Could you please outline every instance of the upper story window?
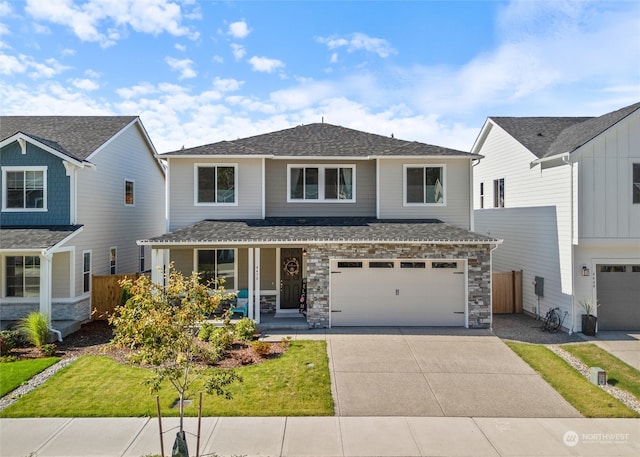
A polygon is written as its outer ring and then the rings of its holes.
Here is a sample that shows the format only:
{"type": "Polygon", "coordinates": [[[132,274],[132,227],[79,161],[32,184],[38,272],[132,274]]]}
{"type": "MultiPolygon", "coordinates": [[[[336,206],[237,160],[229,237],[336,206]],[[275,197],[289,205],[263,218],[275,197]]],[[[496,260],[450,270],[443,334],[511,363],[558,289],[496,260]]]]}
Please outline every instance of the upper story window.
{"type": "Polygon", "coordinates": [[[333,202],[355,202],[355,165],[316,165],[312,166],[288,165],[288,201],[333,202]]]}
{"type": "Polygon", "coordinates": [[[445,183],[444,179],[445,173],[445,165],[405,165],[404,179],[405,183],[404,190],[405,196],[404,205],[432,205],[430,204],[443,205],[445,202],[445,183]]]}
{"type": "Polygon", "coordinates": [[[480,200],[480,208],[484,208],[484,184],[482,181],[480,184],[480,190],[479,194],[480,200]]]}
{"type": "Polygon", "coordinates": [[[125,202],[124,200],[125,205],[130,206],[134,206],[134,181],[130,180],[125,180],[125,202]]]}
{"type": "Polygon", "coordinates": [[[2,211],[43,211],[47,210],[46,192],[47,184],[46,186],[47,167],[6,167],[2,167],[3,189],[2,211]]]}
{"type": "Polygon", "coordinates": [[[494,187],[494,207],[499,208],[505,207],[505,197],[504,178],[500,178],[493,181],[494,187]]]}
{"type": "Polygon", "coordinates": [[[204,205],[219,204],[229,204],[233,205],[237,204],[237,165],[233,164],[196,164],[195,169],[195,182],[196,188],[195,192],[196,200],[196,204],[204,205]]]}
{"type": "Polygon", "coordinates": [[[91,269],[91,251],[84,251],[83,254],[83,292],[86,293],[91,291],[91,275],[92,277],[91,269]]]}
{"type": "Polygon", "coordinates": [[[640,163],[633,163],[633,189],[632,194],[633,204],[640,204],[640,163]]]}

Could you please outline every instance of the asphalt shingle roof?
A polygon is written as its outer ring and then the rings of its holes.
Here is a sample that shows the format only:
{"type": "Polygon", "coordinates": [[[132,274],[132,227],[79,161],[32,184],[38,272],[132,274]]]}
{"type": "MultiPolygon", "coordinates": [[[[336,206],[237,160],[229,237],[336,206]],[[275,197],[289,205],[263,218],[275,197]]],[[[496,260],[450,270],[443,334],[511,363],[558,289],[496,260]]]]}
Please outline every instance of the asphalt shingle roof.
{"type": "Polygon", "coordinates": [[[70,157],[80,161],[84,160],[117,133],[137,118],[136,116],[0,116],[0,141],[20,132],[37,140],[70,157]]]}
{"type": "Polygon", "coordinates": [[[422,156],[426,155],[447,156],[457,156],[464,155],[477,158],[477,154],[416,142],[403,140],[365,132],[325,123],[314,123],[294,127],[278,131],[230,141],[224,141],[166,153],[164,156],[197,155],[254,155],[310,157],[333,157],[337,156],[352,157],[385,156],[422,156]]]}
{"type": "Polygon", "coordinates": [[[543,158],[574,151],[640,108],[640,102],[597,117],[490,117],[490,119],[502,128],[535,155],[539,158],[543,158]]]}
{"type": "Polygon", "coordinates": [[[197,223],[148,240],[140,240],[144,244],[156,245],[195,244],[269,244],[290,243],[365,242],[384,242],[449,243],[454,242],[463,243],[486,244],[497,243],[496,239],[472,232],[435,220],[380,220],[372,218],[268,218],[257,220],[230,221],[226,220],[204,220],[197,223]]]}
{"type": "Polygon", "coordinates": [[[81,226],[67,226],[20,227],[16,227],[4,226],[0,231],[0,250],[17,250],[22,249],[26,250],[41,249],[48,249],[56,245],[81,228],[81,226]]]}

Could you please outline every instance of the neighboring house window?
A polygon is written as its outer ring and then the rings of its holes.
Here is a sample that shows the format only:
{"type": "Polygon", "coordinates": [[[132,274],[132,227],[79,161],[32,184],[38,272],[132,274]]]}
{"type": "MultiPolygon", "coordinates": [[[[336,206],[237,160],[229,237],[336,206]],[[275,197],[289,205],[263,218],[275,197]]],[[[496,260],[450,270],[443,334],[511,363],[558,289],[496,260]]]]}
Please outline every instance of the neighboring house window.
{"type": "Polygon", "coordinates": [[[85,293],[90,292],[91,288],[91,251],[83,251],[83,292],[85,293]]]}
{"type": "Polygon", "coordinates": [[[484,184],[482,181],[480,184],[480,193],[479,191],[480,199],[480,208],[484,208],[484,184]]]}
{"type": "Polygon", "coordinates": [[[445,183],[444,181],[445,169],[444,165],[433,166],[433,165],[426,166],[418,165],[405,165],[405,174],[404,172],[405,184],[404,188],[405,194],[405,204],[444,204],[445,198],[445,183]]]}
{"type": "Polygon", "coordinates": [[[145,270],[145,246],[140,246],[139,249],[139,259],[140,271],[142,274],[145,270]]]}
{"type": "Polygon", "coordinates": [[[633,204],[640,204],[640,163],[634,163],[633,166],[633,204]]]}
{"type": "Polygon", "coordinates": [[[224,279],[223,287],[228,290],[232,290],[236,288],[235,275],[236,277],[236,264],[235,260],[236,256],[234,249],[203,249],[197,251],[197,262],[196,269],[200,274],[200,279],[202,283],[207,284],[220,279],[224,279]]]}
{"type": "Polygon", "coordinates": [[[47,171],[46,167],[2,167],[3,191],[3,210],[24,211],[41,211],[47,209],[46,194],[46,181],[47,171]]]}
{"type": "Polygon", "coordinates": [[[110,249],[110,274],[115,275],[117,271],[117,248],[113,247],[111,248],[110,249]]]}
{"type": "Polygon", "coordinates": [[[196,204],[235,204],[237,200],[236,196],[237,166],[235,165],[196,164],[196,204]]]}
{"type": "Polygon", "coordinates": [[[40,258],[37,256],[8,256],[6,259],[6,297],[38,297],[40,292],[40,258]]]}
{"type": "Polygon", "coordinates": [[[494,207],[498,208],[503,208],[505,205],[504,182],[504,178],[494,180],[494,207]]]}
{"type": "Polygon", "coordinates": [[[125,205],[129,206],[133,206],[134,204],[134,181],[130,180],[125,180],[125,205]]]}
{"type": "Polygon", "coordinates": [[[288,201],[348,202],[355,202],[355,165],[344,166],[332,165],[310,166],[288,165],[288,172],[289,179],[288,184],[288,201]]]}

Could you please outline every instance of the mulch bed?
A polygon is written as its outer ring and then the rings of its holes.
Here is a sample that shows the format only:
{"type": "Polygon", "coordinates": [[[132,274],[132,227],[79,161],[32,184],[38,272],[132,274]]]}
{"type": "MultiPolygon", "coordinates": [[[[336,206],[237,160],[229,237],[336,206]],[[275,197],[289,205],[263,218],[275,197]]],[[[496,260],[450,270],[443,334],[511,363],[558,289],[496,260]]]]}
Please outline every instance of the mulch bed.
{"type": "MultiPolygon", "coordinates": [[[[113,337],[113,331],[107,321],[100,321],[96,320],[82,325],[81,329],[65,337],[62,342],[56,342],[56,351],[55,355],[64,359],[86,355],[101,355],[108,356],[123,364],[129,364],[126,358],[128,350],[120,348],[116,348],[109,344],[113,337]]],[[[257,364],[280,356],[286,351],[286,347],[279,343],[270,343],[270,353],[265,356],[258,355],[250,344],[237,342],[227,351],[224,358],[213,366],[224,368],[234,368],[246,365],[257,364]]],[[[42,357],[41,352],[36,348],[31,346],[12,349],[11,355],[16,356],[19,360],[42,357]]]]}

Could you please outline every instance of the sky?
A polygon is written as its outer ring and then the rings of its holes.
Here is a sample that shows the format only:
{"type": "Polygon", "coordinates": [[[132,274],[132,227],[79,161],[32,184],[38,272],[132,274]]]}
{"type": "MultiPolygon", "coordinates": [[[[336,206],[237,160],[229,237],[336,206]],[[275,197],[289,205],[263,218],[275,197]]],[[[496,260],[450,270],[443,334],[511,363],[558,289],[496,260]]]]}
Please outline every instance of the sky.
{"type": "Polygon", "coordinates": [[[640,2],[634,0],[610,1],[531,0],[487,1],[232,1],[158,0],[0,0],[0,114],[5,115],[139,115],[158,153],[275,131],[303,124],[324,122],[388,136],[469,151],[488,116],[597,116],[640,101],[640,2]]]}

